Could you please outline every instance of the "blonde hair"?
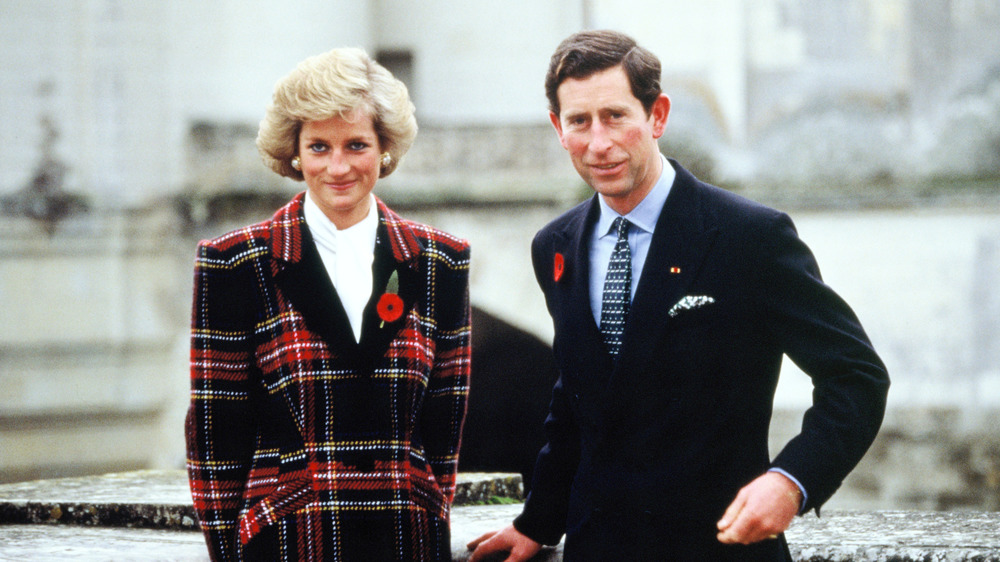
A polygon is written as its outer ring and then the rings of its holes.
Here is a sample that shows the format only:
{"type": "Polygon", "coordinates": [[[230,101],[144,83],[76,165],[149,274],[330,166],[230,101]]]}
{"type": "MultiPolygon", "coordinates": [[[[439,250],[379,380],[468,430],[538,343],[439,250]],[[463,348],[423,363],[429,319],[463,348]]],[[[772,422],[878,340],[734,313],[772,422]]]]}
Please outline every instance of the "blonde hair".
{"type": "Polygon", "coordinates": [[[289,161],[298,153],[298,138],[303,122],[324,120],[338,116],[344,117],[358,109],[371,116],[381,149],[391,155],[391,162],[380,169],[380,178],[391,174],[412,144],[417,132],[414,106],[410,100],[406,86],[383,67],[369,57],[365,51],[355,48],[340,48],[305,59],[289,74],[277,82],[272,99],[260,124],[256,144],[265,164],[280,175],[301,181],[303,177],[302,172],[294,169],[289,161]]]}

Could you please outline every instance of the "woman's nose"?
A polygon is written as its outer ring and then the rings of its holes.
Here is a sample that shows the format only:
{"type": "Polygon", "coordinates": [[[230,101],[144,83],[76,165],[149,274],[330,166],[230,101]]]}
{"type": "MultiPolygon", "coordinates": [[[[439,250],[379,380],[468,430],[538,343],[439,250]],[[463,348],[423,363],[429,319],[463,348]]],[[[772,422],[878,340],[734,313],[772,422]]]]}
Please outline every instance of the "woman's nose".
{"type": "Polygon", "coordinates": [[[336,153],[331,153],[327,161],[326,169],[329,174],[334,175],[342,174],[348,171],[350,167],[346,159],[342,154],[336,153]]]}

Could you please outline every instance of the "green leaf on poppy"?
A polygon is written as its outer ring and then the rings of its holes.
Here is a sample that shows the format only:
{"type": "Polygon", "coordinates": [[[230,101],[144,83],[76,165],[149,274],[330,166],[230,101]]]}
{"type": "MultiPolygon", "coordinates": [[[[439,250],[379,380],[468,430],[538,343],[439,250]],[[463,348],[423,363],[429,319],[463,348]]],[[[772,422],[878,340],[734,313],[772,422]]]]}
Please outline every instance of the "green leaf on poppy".
{"type": "Polygon", "coordinates": [[[393,270],[387,284],[386,289],[386,293],[394,294],[398,294],[399,285],[398,274],[396,270],[393,270]]]}

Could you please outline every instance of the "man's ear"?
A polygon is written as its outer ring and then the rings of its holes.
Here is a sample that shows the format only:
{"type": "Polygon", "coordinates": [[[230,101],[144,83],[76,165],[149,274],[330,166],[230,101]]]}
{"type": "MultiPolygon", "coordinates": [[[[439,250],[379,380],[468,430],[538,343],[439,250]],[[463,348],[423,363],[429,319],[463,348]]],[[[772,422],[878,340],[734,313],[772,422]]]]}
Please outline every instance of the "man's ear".
{"type": "Polygon", "coordinates": [[[651,108],[651,117],[653,120],[653,127],[652,129],[653,137],[657,139],[663,135],[666,127],[671,106],[670,98],[665,94],[661,93],[651,108]]]}
{"type": "Polygon", "coordinates": [[[551,122],[556,131],[560,141],[560,144],[566,149],[566,143],[565,143],[560,119],[558,115],[550,111],[549,116],[551,122]]]}

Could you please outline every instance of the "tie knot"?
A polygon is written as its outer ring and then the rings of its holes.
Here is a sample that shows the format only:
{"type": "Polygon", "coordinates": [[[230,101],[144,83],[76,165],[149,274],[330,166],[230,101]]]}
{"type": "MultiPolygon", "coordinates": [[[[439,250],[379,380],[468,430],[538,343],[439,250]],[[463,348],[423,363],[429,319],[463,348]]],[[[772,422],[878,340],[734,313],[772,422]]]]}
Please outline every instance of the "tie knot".
{"type": "Polygon", "coordinates": [[[620,216],[615,218],[612,225],[612,229],[616,232],[618,239],[620,240],[626,237],[631,224],[628,220],[620,216]]]}

